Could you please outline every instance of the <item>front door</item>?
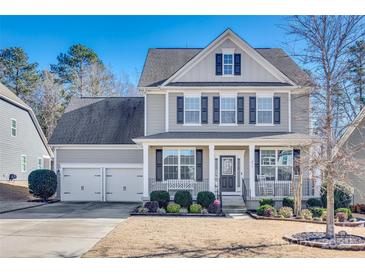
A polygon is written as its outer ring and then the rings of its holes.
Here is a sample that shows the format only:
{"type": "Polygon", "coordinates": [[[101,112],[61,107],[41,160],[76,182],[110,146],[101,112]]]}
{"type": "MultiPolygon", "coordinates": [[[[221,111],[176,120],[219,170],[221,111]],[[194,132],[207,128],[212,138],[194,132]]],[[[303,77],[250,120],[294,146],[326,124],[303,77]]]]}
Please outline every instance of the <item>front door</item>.
{"type": "Polygon", "coordinates": [[[236,172],[236,168],[235,164],[236,156],[220,156],[220,170],[221,190],[223,192],[235,192],[236,188],[236,175],[235,177],[236,172]]]}

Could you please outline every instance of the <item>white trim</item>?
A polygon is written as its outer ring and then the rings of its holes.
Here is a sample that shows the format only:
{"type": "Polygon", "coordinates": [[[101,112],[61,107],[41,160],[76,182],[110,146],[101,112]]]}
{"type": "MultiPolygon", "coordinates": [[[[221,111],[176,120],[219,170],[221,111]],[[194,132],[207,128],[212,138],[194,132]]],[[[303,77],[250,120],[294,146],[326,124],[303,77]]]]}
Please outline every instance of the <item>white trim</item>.
{"type": "Polygon", "coordinates": [[[188,126],[201,126],[201,96],[200,92],[199,94],[184,93],[183,99],[184,101],[183,106],[184,104],[184,121],[183,125],[188,126]],[[187,123],[186,120],[186,98],[195,98],[199,99],[199,110],[192,110],[195,111],[199,111],[199,123],[187,123]]]}
{"type": "Polygon", "coordinates": [[[21,173],[23,173],[27,172],[27,161],[28,163],[27,155],[23,154],[21,156],[20,169],[21,173]],[[24,170],[23,167],[23,157],[25,157],[24,160],[25,158],[24,166],[24,170]]]}
{"type": "Polygon", "coordinates": [[[251,195],[249,196],[254,197],[255,197],[255,146],[254,144],[250,144],[249,147],[249,182],[251,195]]]}
{"type": "MultiPolygon", "coordinates": [[[[256,126],[274,126],[274,92],[270,93],[256,94],[256,126]],[[259,109],[258,106],[258,99],[262,99],[264,98],[270,98],[271,100],[271,117],[272,122],[270,123],[259,123],[258,118],[259,109]]],[[[263,111],[270,111],[268,110],[260,110],[263,111]]]]}
{"type": "Polygon", "coordinates": [[[288,131],[291,132],[292,132],[292,123],[291,119],[292,121],[291,105],[291,92],[289,92],[288,95],[288,131]]]}
{"type": "Polygon", "coordinates": [[[147,95],[148,94],[144,93],[144,136],[148,135],[147,134],[147,118],[146,120],[147,116],[147,95]]]}
{"type": "Polygon", "coordinates": [[[235,49],[233,48],[222,48],[222,77],[234,77],[234,55],[235,49]],[[232,63],[230,64],[226,64],[231,66],[232,72],[231,74],[225,74],[224,71],[225,62],[224,61],[224,55],[231,55],[232,57],[232,63]]]}
{"type": "Polygon", "coordinates": [[[53,166],[54,164],[53,168],[53,170],[57,175],[57,148],[54,148],[54,161],[53,166]]]}
{"type": "Polygon", "coordinates": [[[11,120],[11,128],[10,126],[11,132],[11,137],[16,137],[17,135],[17,120],[14,118],[9,119],[11,120]],[[15,127],[13,127],[13,121],[15,121],[15,127]],[[15,129],[15,135],[13,135],[13,129],[15,129]]]}
{"type": "Polygon", "coordinates": [[[116,150],[114,149],[123,150],[131,150],[138,149],[138,150],[142,149],[141,146],[140,146],[136,144],[131,144],[111,145],[101,145],[97,144],[93,145],[89,145],[69,144],[65,144],[63,145],[50,145],[55,149],[70,149],[68,150],[75,149],[84,149],[91,150],[96,149],[94,150],[103,149],[111,149],[116,150]]]}
{"type": "Polygon", "coordinates": [[[209,184],[209,191],[213,192],[214,194],[215,190],[215,145],[211,144],[209,145],[208,158],[209,163],[208,167],[209,177],[208,176],[209,184]]]}
{"type": "Polygon", "coordinates": [[[143,144],[143,165],[142,163],[143,171],[143,197],[145,198],[149,197],[149,145],[145,144],[143,144]]]}
{"type": "MultiPolygon", "coordinates": [[[[165,132],[168,132],[169,130],[169,92],[167,91],[165,95],[165,132]]],[[[146,116],[145,119],[146,121],[146,116]]]]}
{"type": "Polygon", "coordinates": [[[275,92],[279,93],[283,93],[292,92],[296,94],[301,94],[306,92],[303,88],[290,86],[264,86],[260,87],[254,86],[235,86],[237,87],[231,86],[195,86],[162,86],[164,87],[152,88],[148,88],[150,89],[144,93],[147,94],[152,94],[163,95],[167,90],[172,93],[172,92],[179,93],[183,92],[183,90],[187,90],[190,92],[198,92],[204,90],[204,93],[212,92],[217,93],[221,91],[224,92],[231,92],[233,91],[243,93],[251,93],[264,91],[271,91],[275,90],[275,92]]]}
{"type": "Polygon", "coordinates": [[[81,168],[127,168],[138,169],[143,168],[143,164],[136,164],[124,163],[126,164],[118,163],[64,163],[60,164],[60,166],[61,169],[66,168],[76,168],[74,169],[81,168]]]}

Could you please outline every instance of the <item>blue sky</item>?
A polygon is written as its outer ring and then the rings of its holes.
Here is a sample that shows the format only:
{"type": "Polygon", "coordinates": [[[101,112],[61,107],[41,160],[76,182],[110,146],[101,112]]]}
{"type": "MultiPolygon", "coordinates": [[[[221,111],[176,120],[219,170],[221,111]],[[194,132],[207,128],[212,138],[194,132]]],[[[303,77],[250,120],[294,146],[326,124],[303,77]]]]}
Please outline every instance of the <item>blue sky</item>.
{"type": "Polygon", "coordinates": [[[159,47],[204,47],[228,27],[238,34],[254,47],[285,47],[284,43],[287,39],[284,31],[278,26],[285,23],[285,18],[280,16],[0,16],[0,49],[7,47],[16,46],[24,48],[32,62],[38,62],[41,69],[49,68],[49,64],[56,63],[56,56],[61,52],[66,52],[69,47],[76,43],[81,43],[94,49],[105,64],[109,65],[116,74],[120,74],[122,69],[131,75],[132,80],[136,80],[135,71],[141,72],[148,48],[159,47]]]}

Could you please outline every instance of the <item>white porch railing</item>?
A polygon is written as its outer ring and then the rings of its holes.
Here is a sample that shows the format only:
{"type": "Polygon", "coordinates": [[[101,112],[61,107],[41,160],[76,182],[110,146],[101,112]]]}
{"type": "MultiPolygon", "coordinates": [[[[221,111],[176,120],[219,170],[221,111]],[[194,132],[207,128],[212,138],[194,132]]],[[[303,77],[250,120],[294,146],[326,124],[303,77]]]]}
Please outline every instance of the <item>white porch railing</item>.
{"type": "Polygon", "coordinates": [[[163,190],[168,191],[172,196],[176,191],[181,190],[187,190],[191,191],[193,197],[196,197],[198,192],[205,191],[209,191],[209,181],[207,180],[200,181],[188,180],[175,180],[157,181],[154,179],[149,178],[149,193],[153,192],[151,191],[163,190]]]}

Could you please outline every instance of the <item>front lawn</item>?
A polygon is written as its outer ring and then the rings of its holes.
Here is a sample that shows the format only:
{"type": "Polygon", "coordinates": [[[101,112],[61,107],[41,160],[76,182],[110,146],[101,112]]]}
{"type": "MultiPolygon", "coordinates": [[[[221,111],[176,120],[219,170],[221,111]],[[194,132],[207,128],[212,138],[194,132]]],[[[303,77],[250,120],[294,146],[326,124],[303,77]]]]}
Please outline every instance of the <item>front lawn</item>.
{"type": "MultiPolygon", "coordinates": [[[[282,239],[283,235],[306,231],[325,231],[325,225],[315,224],[247,219],[243,220],[224,218],[175,218],[153,217],[131,217],[122,223],[84,255],[83,257],[200,257],[320,257],[365,257],[365,251],[338,251],[307,247],[291,244],[282,239]]],[[[345,230],[349,233],[365,236],[365,227],[348,228],[336,227],[336,231],[345,230]]]]}

